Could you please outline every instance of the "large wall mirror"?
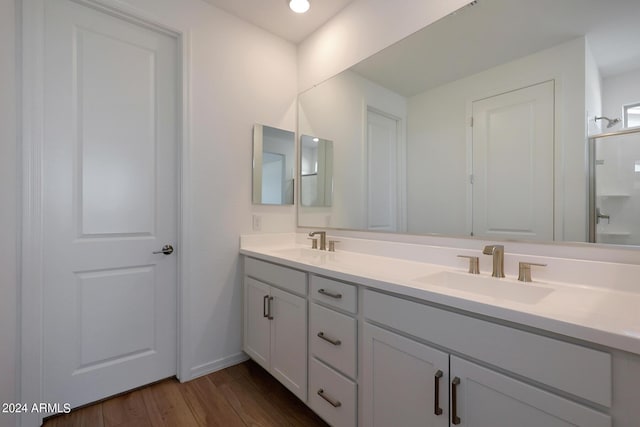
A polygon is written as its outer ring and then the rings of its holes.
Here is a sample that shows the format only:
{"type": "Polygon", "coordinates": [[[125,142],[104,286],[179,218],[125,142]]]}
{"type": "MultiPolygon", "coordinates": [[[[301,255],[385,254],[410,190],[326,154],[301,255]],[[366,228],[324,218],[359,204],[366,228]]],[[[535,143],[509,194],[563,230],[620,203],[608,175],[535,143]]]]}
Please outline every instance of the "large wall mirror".
{"type": "Polygon", "coordinates": [[[295,133],[293,132],[259,124],[255,124],[253,131],[253,176],[252,199],[254,204],[279,205],[291,205],[294,201],[295,138],[295,133]]]}
{"type": "Polygon", "coordinates": [[[309,90],[299,95],[299,135],[320,135],[333,141],[333,202],[321,214],[299,207],[298,226],[320,227],[532,241],[599,242],[640,246],[640,136],[637,119],[640,101],[640,0],[478,0],[309,90]]]}

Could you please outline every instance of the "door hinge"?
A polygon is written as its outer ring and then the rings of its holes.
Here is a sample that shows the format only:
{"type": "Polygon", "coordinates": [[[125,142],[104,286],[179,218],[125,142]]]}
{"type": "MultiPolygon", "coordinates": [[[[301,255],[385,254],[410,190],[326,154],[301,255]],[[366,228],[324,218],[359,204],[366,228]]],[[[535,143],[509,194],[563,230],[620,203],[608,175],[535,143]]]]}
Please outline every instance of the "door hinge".
{"type": "Polygon", "coordinates": [[[470,184],[474,184],[474,176],[475,175],[471,174],[469,176],[469,182],[470,184]]]}
{"type": "Polygon", "coordinates": [[[470,127],[473,127],[474,123],[474,119],[472,115],[470,118],[470,127]]]}

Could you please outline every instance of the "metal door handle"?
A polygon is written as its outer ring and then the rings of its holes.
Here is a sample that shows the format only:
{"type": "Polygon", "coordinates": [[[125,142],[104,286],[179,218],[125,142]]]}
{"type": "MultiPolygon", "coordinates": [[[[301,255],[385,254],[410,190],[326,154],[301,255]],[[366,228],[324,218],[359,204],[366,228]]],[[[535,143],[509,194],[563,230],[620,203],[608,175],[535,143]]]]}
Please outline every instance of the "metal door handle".
{"type": "Polygon", "coordinates": [[[329,292],[324,289],[319,289],[318,292],[319,293],[332,298],[336,299],[340,299],[342,298],[342,294],[329,292]]]}
{"type": "Polygon", "coordinates": [[[154,254],[160,254],[169,255],[173,253],[174,251],[174,247],[173,249],[172,245],[166,244],[168,245],[164,245],[161,250],[151,252],[154,254]]]}
{"type": "Polygon", "coordinates": [[[460,383],[460,377],[455,377],[452,382],[451,389],[451,396],[452,400],[451,409],[451,423],[454,425],[459,425],[461,421],[460,417],[457,414],[457,387],[460,383]]]}
{"type": "Polygon", "coordinates": [[[339,346],[341,345],[341,341],[337,339],[332,339],[324,335],[324,332],[318,332],[317,335],[320,338],[326,341],[335,346],[339,346]]]}
{"type": "Polygon", "coordinates": [[[440,401],[440,389],[439,385],[441,376],[443,378],[443,370],[439,370],[435,373],[434,380],[434,414],[438,416],[443,414],[443,410],[440,406],[439,399],[440,401]]]}

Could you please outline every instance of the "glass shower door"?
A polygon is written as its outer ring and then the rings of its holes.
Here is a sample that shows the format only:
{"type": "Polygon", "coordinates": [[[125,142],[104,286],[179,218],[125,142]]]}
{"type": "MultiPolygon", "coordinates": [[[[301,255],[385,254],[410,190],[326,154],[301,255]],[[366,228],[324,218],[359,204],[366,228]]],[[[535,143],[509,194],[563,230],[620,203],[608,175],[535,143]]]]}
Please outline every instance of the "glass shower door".
{"type": "Polygon", "coordinates": [[[590,140],[590,166],[591,170],[590,201],[590,241],[600,243],[640,245],[640,129],[630,129],[624,131],[594,136],[590,140]]]}

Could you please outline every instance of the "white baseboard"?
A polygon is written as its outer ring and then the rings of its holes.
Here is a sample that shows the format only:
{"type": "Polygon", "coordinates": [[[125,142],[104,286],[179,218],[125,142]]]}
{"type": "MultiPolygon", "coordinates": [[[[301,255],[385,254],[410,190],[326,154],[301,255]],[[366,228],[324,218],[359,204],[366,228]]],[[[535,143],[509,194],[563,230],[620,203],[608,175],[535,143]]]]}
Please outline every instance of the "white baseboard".
{"type": "Polygon", "coordinates": [[[183,382],[191,380],[223,369],[243,362],[250,358],[243,352],[238,353],[196,366],[190,369],[190,374],[188,379],[182,379],[183,382]]]}

